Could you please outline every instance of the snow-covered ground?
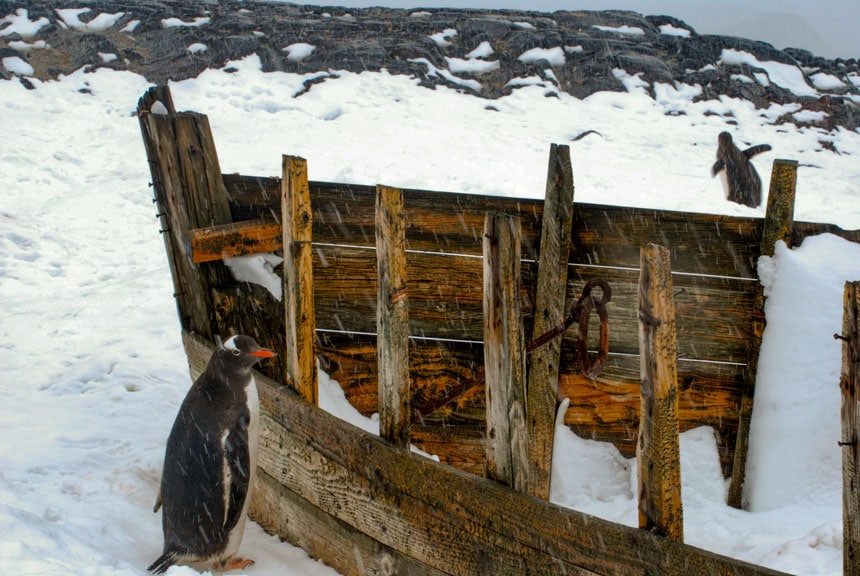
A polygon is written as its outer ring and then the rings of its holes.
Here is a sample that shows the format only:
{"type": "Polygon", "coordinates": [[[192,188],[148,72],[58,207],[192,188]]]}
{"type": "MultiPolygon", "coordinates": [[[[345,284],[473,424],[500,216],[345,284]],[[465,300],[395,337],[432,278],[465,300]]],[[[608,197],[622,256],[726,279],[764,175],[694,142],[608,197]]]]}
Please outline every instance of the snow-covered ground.
{"type": "MultiPolygon", "coordinates": [[[[138,125],[132,112],[149,82],[131,73],[102,69],[94,73],[79,72],[26,90],[16,78],[0,84],[0,352],[0,573],[140,575],[161,550],[160,516],[152,513],[167,432],[190,383],[138,125]]],[[[491,102],[444,89],[426,90],[411,79],[380,73],[339,73],[296,98],[306,77],[280,73],[262,74],[255,56],[233,64],[235,73],[213,70],[171,86],[177,107],[209,114],[223,171],[278,176],[283,152],[307,157],[311,179],[542,198],[549,143],[568,143],[571,148],[577,201],[756,216],[765,212],[725,202],[719,180],[710,177],[718,132],[728,129],[739,143],[771,143],[773,151],[754,158],[765,183],[774,157],[800,161],[796,218],[860,229],[860,132],[843,130],[832,132],[773,123],[788,107],[759,110],[740,100],[692,103],[696,87],[659,85],[654,101],[622,70],[629,93],[599,93],[581,101],[564,94],[547,99],[546,87],[525,85],[506,98],[491,102]],[[839,153],[823,150],[820,141],[831,142],[839,153]]],[[[831,336],[841,328],[842,291],[845,280],[860,280],[860,247],[828,235],[810,238],[793,251],[781,246],[762,268],[770,300],[759,374],[749,467],[750,512],[726,508],[713,431],[703,427],[682,435],[682,469],[686,542],[746,560],[802,575],[840,575],[842,550],[839,397],[840,344],[831,336]]],[[[552,498],[559,503],[635,526],[635,464],[610,447],[559,429],[552,498]]],[[[335,572],[249,524],[241,553],[258,561],[247,574],[326,575],[335,572]]],[[[329,409],[354,420],[336,386],[322,376],[329,409]]],[[[193,574],[190,568],[172,568],[170,574],[193,574]]]]}

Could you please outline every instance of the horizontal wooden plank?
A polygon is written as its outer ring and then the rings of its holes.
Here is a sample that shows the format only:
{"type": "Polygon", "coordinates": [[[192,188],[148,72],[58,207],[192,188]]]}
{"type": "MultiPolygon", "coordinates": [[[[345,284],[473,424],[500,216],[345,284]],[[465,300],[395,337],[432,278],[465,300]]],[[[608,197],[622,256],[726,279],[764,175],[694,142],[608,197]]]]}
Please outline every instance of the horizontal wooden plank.
{"type": "MultiPolygon", "coordinates": [[[[631,267],[638,267],[639,246],[657,242],[673,251],[673,271],[681,272],[754,278],[760,242],[762,219],[592,204],[577,202],[574,209],[573,242],[570,261],[574,263],[631,267]]],[[[541,199],[523,199],[404,189],[405,211],[411,225],[406,235],[410,249],[480,254],[480,233],[486,211],[505,212],[519,215],[523,224],[523,257],[534,257],[538,245],[543,203],[541,199]]],[[[373,245],[373,186],[311,182],[315,241],[373,245]]],[[[232,175],[223,176],[230,197],[234,220],[244,220],[267,216],[279,200],[279,178],[232,175]]],[[[794,245],[798,244],[806,236],[828,232],[860,243],[860,230],[845,230],[830,224],[795,222],[793,226],[794,245]]]]}
{"type": "MultiPolygon", "coordinates": [[[[423,253],[409,253],[407,263],[410,334],[414,336],[482,341],[483,337],[482,278],[482,261],[476,258],[423,253]]],[[[706,277],[691,275],[674,275],[679,353],[684,358],[729,362],[745,362],[747,355],[753,282],[723,277],[706,277]]],[[[321,329],[363,332],[375,332],[376,299],[375,254],[370,250],[340,246],[316,246],[315,251],[315,296],[317,327],[321,329]]],[[[638,270],[570,266],[567,302],[575,302],[587,280],[601,277],[609,282],[614,295],[608,305],[610,334],[610,352],[638,354],[638,270]]],[[[522,297],[524,320],[529,334],[533,311],[537,266],[535,262],[525,262],[522,268],[522,297]]],[[[596,313],[591,320],[592,340],[596,343],[598,323],[596,313]]]]}
{"type": "Polygon", "coordinates": [[[267,475],[325,513],[367,535],[383,545],[449,574],[588,574],[639,575],[649,573],[672,576],[699,573],[778,576],[778,572],[744,563],[517,493],[501,485],[397,449],[303,401],[291,391],[260,375],[258,382],[265,417],[261,441],[261,468],[267,475]]]}
{"type": "MultiPolygon", "coordinates": [[[[413,424],[422,426],[421,443],[428,452],[439,455],[444,462],[472,471],[481,466],[483,459],[466,462],[466,458],[475,456],[476,431],[483,428],[485,420],[485,393],[482,370],[483,348],[476,344],[414,340],[410,347],[410,378],[412,385],[413,424]]],[[[564,345],[560,381],[561,392],[572,399],[564,420],[581,437],[613,443],[627,458],[635,455],[635,442],[639,416],[639,357],[631,355],[611,355],[603,372],[595,381],[588,380],[578,371],[574,345],[564,345]]],[[[729,470],[733,459],[743,366],[680,360],[678,364],[679,416],[682,431],[701,426],[711,426],[717,431],[721,463],[725,471],[729,470]]],[[[371,336],[349,336],[341,334],[321,334],[320,356],[322,369],[340,384],[352,405],[367,417],[378,410],[375,339],[371,336]]]]}
{"type": "Polygon", "coordinates": [[[273,220],[254,220],[227,224],[198,229],[189,230],[188,234],[192,250],[192,261],[196,263],[208,262],[246,255],[270,252],[281,249],[283,244],[282,239],[283,232],[281,224],[273,220]]]}

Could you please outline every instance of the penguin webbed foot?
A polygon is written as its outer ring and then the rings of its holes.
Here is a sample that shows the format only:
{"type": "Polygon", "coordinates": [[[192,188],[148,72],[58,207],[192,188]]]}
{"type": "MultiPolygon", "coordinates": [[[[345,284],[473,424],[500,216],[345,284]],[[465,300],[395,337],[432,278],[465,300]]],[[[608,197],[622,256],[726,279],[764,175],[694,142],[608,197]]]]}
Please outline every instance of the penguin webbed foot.
{"type": "Polygon", "coordinates": [[[254,564],[254,560],[233,556],[220,561],[213,564],[213,568],[220,571],[237,570],[246,568],[254,564]]]}

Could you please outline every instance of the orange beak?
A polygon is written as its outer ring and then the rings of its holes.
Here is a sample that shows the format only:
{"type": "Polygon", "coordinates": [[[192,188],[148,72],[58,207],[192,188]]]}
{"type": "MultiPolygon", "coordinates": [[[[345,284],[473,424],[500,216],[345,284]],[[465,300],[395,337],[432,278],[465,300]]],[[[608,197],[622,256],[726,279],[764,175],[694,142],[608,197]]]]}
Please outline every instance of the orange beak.
{"type": "Polygon", "coordinates": [[[263,358],[270,358],[276,356],[275,352],[269,349],[262,348],[249,354],[252,356],[263,358]]]}

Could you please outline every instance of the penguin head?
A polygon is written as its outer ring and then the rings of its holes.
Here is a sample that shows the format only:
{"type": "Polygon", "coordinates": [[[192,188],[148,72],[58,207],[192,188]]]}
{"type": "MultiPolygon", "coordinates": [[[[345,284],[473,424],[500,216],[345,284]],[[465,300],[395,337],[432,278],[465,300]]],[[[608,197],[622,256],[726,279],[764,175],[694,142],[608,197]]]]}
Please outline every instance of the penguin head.
{"type": "Polygon", "coordinates": [[[236,335],[224,342],[221,348],[222,354],[226,362],[243,367],[250,368],[263,359],[272,357],[276,355],[272,350],[260,347],[254,339],[248,336],[240,335],[236,335]]]}

